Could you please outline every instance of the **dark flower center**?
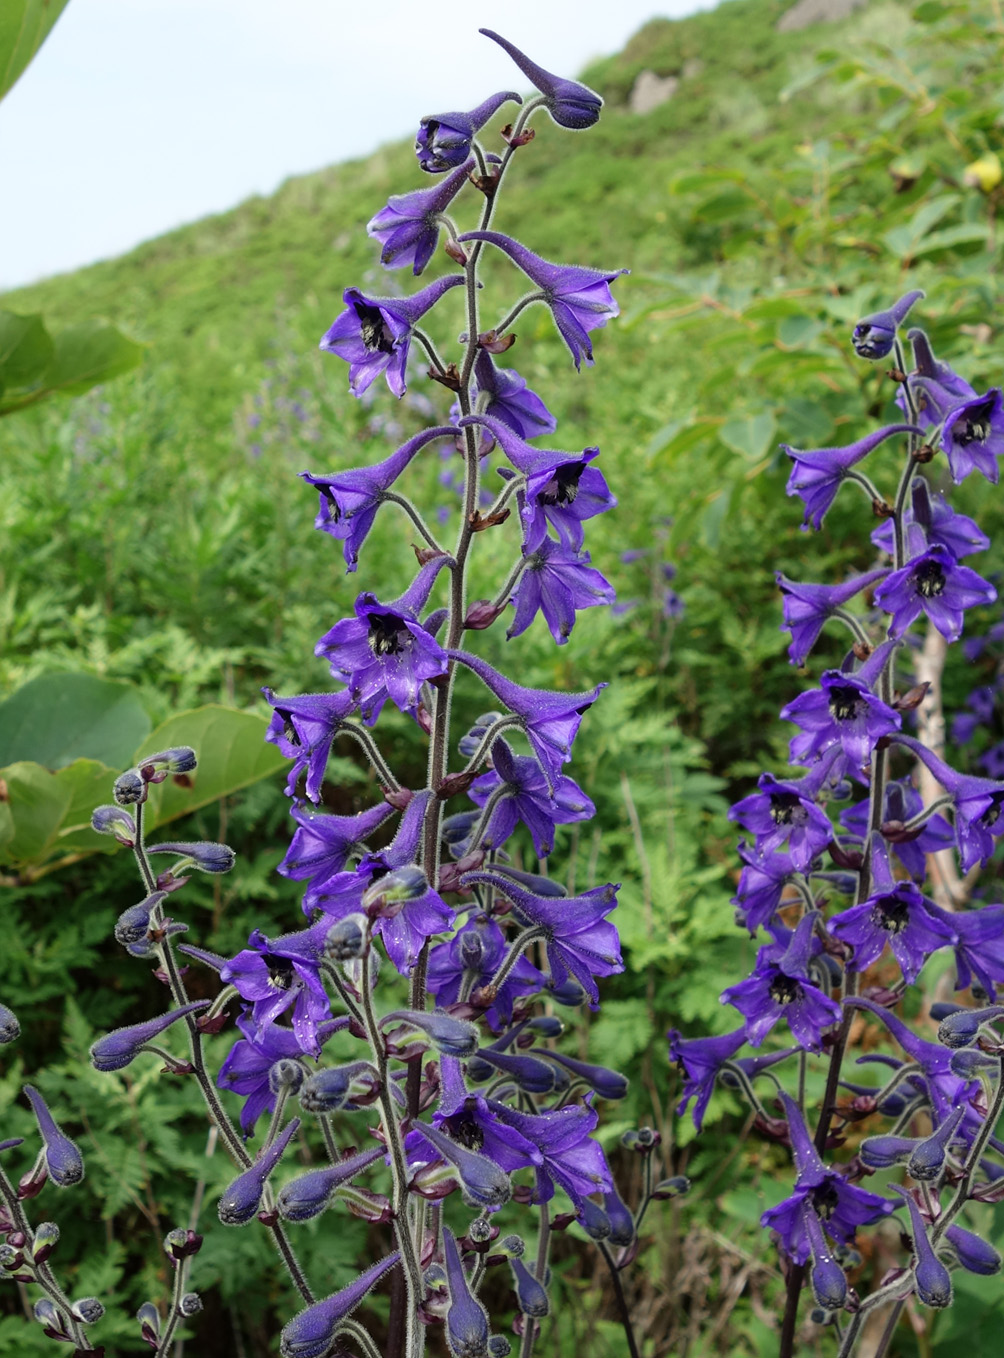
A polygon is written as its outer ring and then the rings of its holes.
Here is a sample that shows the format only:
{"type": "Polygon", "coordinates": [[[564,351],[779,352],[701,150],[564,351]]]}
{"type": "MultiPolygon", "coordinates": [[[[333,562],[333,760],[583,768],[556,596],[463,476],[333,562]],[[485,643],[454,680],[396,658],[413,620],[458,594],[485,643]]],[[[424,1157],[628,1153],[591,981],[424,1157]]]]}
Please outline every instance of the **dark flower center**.
{"type": "Polygon", "coordinates": [[[839,1196],[835,1187],[828,1178],[823,1184],[812,1191],[812,1203],[819,1217],[824,1220],[829,1220],[839,1206],[839,1196]]]}
{"type": "Polygon", "coordinates": [[[476,1121],[465,1119],[458,1122],[450,1124],[450,1134],[452,1139],[462,1146],[470,1150],[480,1151],[484,1144],[484,1133],[476,1121]]]}
{"type": "Polygon", "coordinates": [[[979,820],[982,825],[988,828],[992,827],[1000,816],[1002,807],[1004,804],[1004,792],[992,793],[992,799],[990,804],[984,813],[980,816],[979,820]]]}
{"type": "Polygon", "coordinates": [[[770,798],[770,816],[776,826],[799,824],[804,820],[804,813],[798,814],[802,810],[800,800],[794,793],[771,793],[770,798]]]}
{"type": "Polygon", "coordinates": [[[873,924],[891,934],[898,935],[906,929],[910,921],[909,908],[906,902],[897,897],[890,896],[877,903],[871,913],[871,920],[873,924]]]}
{"type": "Polygon", "coordinates": [[[802,988],[797,981],[783,973],[779,973],[770,984],[769,991],[770,998],[777,1004],[783,1006],[790,1004],[801,998],[803,993],[802,988]]]}
{"type": "Polygon", "coordinates": [[[852,720],[859,716],[865,705],[861,691],[851,686],[839,686],[829,689],[829,707],[835,721],[844,722],[852,720]]]}
{"type": "Polygon", "coordinates": [[[955,434],[956,441],[965,446],[975,442],[985,444],[991,433],[990,417],[994,401],[989,400],[967,412],[964,425],[961,431],[955,434]]]}
{"type": "Polygon", "coordinates": [[[295,979],[295,974],[292,962],[288,959],[277,957],[264,953],[263,958],[269,973],[269,982],[274,988],[285,991],[290,989],[295,979]]]}
{"type": "Polygon", "coordinates": [[[283,735],[286,741],[291,744],[299,747],[301,742],[293,724],[291,715],[288,711],[281,709],[275,709],[283,720],[283,735]]]}
{"type": "Polygon", "coordinates": [[[331,520],[335,523],[340,522],[341,513],[339,505],[337,500],[329,487],[320,487],[320,493],[328,503],[331,520]]]}
{"type": "Polygon", "coordinates": [[[357,302],[354,307],[360,322],[362,340],[367,350],[392,354],[394,347],[394,341],[386,326],[383,316],[379,309],[357,302]]]}
{"type": "Polygon", "coordinates": [[[400,654],[404,651],[410,639],[407,629],[398,618],[392,615],[373,614],[369,620],[369,644],[376,656],[400,654]]]}
{"type": "Polygon", "coordinates": [[[914,579],[917,592],[921,597],[928,598],[938,597],[944,592],[946,580],[943,568],[937,561],[925,560],[918,567],[914,573],[914,579]]]}
{"type": "Polygon", "coordinates": [[[577,498],[579,482],[585,467],[582,463],[563,464],[557,468],[552,478],[538,495],[538,502],[542,505],[555,505],[559,506],[570,505],[577,498]]]}

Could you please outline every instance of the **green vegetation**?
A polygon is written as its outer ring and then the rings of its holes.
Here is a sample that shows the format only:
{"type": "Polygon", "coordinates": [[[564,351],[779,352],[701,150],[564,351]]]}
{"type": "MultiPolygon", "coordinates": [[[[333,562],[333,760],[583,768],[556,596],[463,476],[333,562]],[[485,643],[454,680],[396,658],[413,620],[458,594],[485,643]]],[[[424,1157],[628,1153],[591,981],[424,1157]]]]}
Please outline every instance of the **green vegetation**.
{"type": "MultiPolygon", "coordinates": [[[[584,76],[608,101],[601,124],[583,140],[543,123],[518,164],[500,229],[520,234],[520,207],[534,197],[532,249],[546,257],[633,271],[616,285],[624,316],[596,337],[596,372],[580,384],[543,308],[519,317],[516,364],[556,410],[561,447],[597,443],[621,508],[591,526],[592,555],[632,607],[616,616],[587,612],[561,653],[531,629],[519,679],[557,688],[614,680],[582,727],[574,773],[596,799],[602,832],[586,843],[569,834],[554,872],[624,883],[619,920],[630,966],[605,989],[588,1048],[634,1076],[626,1104],[606,1106],[607,1137],[627,1197],[641,1170],[615,1145],[627,1126],[658,1125],[674,1170],[694,1176],[692,1197],[653,1208],[630,1299],[648,1355],[772,1354],[781,1276],[756,1219],[781,1194],[787,1156],[745,1134],[737,1103],[717,1094],[701,1142],[672,1113],[676,1076],[666,1068],[664,1030],[730,1027],[716,996],[752,957],[728,906],[737,867],[725,809],[761,768],[785,763],[777,710],[800,685],[787,660],[772,572],[819,580],[871,562],[854,502],[841,501],[818,536],[801,535],[779,440],[803,447],[851,442],[892,400],[889,380],[847,357],[854,319],[913,286],[927,289],[931,316],[952,317],[943,352],[978,386],[1002,379],[994,351],[1001,296],[997,231],[1004,25],[997,0],[928,0],[914,8],[877,0],[846,23],[778,34],[782,0],[735,0],[681,23],[656,20],[584,76]],[[674,97],[645,116],[630,113],[627,98],[641,70],[681,77],[674,97]],[[665,617],[663,560],[673,561],[685,616],[665,617]]],[[[419,182],[409,145],[311,175],[105,263],[3,297],[16,317],[41,313],[55,330],[103,317],[148,348],[141,368],[88,395],[23,410],[0,428],[0,699],[52,673],[114,681],[156,728],[193,709],[222,704],[262,729],[261,684],[289,693],[327,687],[326,666],[310,659],[316,638],[348,610],[358,588],[329,539],[311,530],[315,497],[294,475],[375,461],[450,401],[415,371],[406,400],[353,401],[342,364],[315,351],[349,283],[383,294],[408,281],[381,272],[364,224],[389,196],[419,182]]],[[[93,1033],[158,1012],[158,983],[111,940],[114,919],[135,897],[130,863],[72,838],[74,800],[37,855],[10,852],[12,788],[0,794],[0,857],[9,899],[0,926],[4,999],[17,1007],[26,1034],[4,1076],[5,1136],[29,1127],[15,1093],[30,1074],[90,1156],[89,1200],[64,1231],[61,1259],[92,1257],[73,1291],[111,1292],[123,1315],[165,1288],[157,1237],[189,1214],[193,1184],[206,1175],[208,1202],[228,1174],[221,1154],[205,1162],[203,1125],[183,1084],[154,1072],[97,1078],[79,1060],[93,1033]],[[26,869],[80,854],[87,856],[44,877],[26,869]],[[85,1249],[100,1221],[106,1252],[85,1249]]],[[[189,837],[226,838],[241,854],[234,874],[186,895],[193,941],[225,953],[243,946],[251,923],[276,932],[296,925],[300,895],[274,873],[288,835],[282,778],[266,760],[255,773],[198,797],[189,837]]],[[[192,1283],[209,1295],[195,1345],[217,1352],[268,1352],[269,1317],[292,1309],[254,1232],[210,1233],[192,1283]]],[[[556,1255],[563,1291],[553,1351],[599,1358],[620,1354],[600,1271],[570,1232],[556,1255]]],[[[337,1232],[305,1230],[304,1265],[338,1287],[371,1228],[342,1215],[337,1232]]],[[[387,509],[365,551],[396,594],[411,562],[400,521],[387,509]]],[[[917,1348],[906,1328],[895,1352],[947,1355],[984,1303],[966,1293],[917,1348]]],[[[1001,567],[1002,502],[968,483],[957,501],[997,542],[981,573],[1001,567]]],[[[339,745],[326,800],[344,812],[364,803],[367,775],[339,745]]],[[[38,721],[0,763],[58,770],[60,751],[38,721]]],[[[405,783],[423,755],[412,727],[392,715],[381,722],[405,783]]],[[[0,1338],[37,1352],[7,1296],[0,1338]]],[[[115,1352],[136,1352],[135,1332],[106,1325],[102,1336],[115,1352]]],[[[409,474],[433,496],[439,459],[420,460],[409,474]]],[[[505,667],[499,627],[478,637],[479,652],[505,667]]],[[[475,716],[483,701],[473,684],[458,695],[475,716]]],[[[132,755],[107,753],[102,767],[124,768],[132,755]]]]}

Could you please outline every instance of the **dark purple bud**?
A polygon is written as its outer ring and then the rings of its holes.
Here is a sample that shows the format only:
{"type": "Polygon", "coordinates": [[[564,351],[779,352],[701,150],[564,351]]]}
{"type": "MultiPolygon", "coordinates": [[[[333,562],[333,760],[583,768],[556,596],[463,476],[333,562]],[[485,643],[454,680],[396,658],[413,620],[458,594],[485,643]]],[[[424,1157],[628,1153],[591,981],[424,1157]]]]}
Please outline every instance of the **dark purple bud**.
{"type": "Polygon", "coordinates": [[[440,1053],[447,1056],[463,1058],[472,1055],[478,1048],[478,1030],[473,1024],[440,1011],[427,1012],[407,1010],[399,1010],[386,1015],[381,1022],[381,1027],[398,1020],[424,1031],[440,1053]]]}
{"type": "Polygon", "coordinates": [[[15,1014],[6,1006],[0,1003],[0,1045],[6,1045],[17,1040],[21,1032],[20,1024],[15,1014]]]}
{"type": "Polygon", "coordinates": [[[150,916],[156,906],[167,897],[168,893],[164,891],[155,891],[136,905],[129,908],[120,915],[115,925],[114,934],[116,940],[124,946],[136,945],[146,938],[150,928],[150,916]]]}
{"type": "Polygon", "coordinates": [[[670,1177],[659,1182],[652,1191],[652,1197],[659,1201],[688,1195],[691,1187],[691,1180],[684,1174],[670,1177]]]}
{"type": "MultiPolygon", "coordinates": [[[[934,1021],[939,1023],[950,1015],[964,1010],[966,1007],[955,1002],[943,1001],[936,1001],[930,1005],[929,1012],[929,1017],[934,1021]]],[[[898,788],[900,785],[892,785],[898,788]]]]}
{"type": "Polygon", "coordinates": [[[918,1144],[916,1139],[890,1135],[881,1135],[868,1138],[861,1143],[858,1152],[859,1157],[864,1165],[873,1170],[887,1169],[897,1165],[904,1164],[909,1160],[918,1144]]]}
{"type": "Polygon", "coordinates": [[[549,1060],[557,1061],[577,1078],[582,1080],[602,1098],[610,1100],[619,1100],[626,1096],[628,1085],[628,1078],[615,1071],[599,1066],[591,1065],[550,1050],[547,1054],[549,1060]]]}
{"type": "Polygon", "coordinates": [[[470,1291],[455,1238],[448,1227],[443,1228],[443,1251],[451,1302],[446,1317],[446,1332],[449,1349],[454,1358],[474,1358],[485,1353],[489,1334],[489,1320],[486,1310],[470,1291]]]}
{"type": "Polygon", "coordinates": [[[457,1171],[465,1197],[474,1205],[480,1207],[497,1207],[508,1201],[511,1195],[510,1177],[493,1161],[478,1152],[469,1150],[454,1141],[438,1128],[431,1124],[421,1124],[421,1133],[446,1161],[450,1163],[457,1171]]]}
{"type": "Polygon", "coordinates": [[[330,1203],[338,1188],[352,1179],[355,1175],[386,1154],[385,1149],[380,1146],[345,1159],[334,1165],[302,1175],[283,1186],[276,1199],[276,1205],[280,1216],[285,1220],[296,1221],[309,1220],[323,1212],[330,1203]]]}
{"type": "Polygon", "coordinates": [[[953,1224],[946,1228],[945,1236],[961,1266],[970,1272],[989,1277],[999,1272],[1002,1265],[1001,1255],[991,1244],[975,1234],[957,1225],[953,1224]]]}
{"type": "Polygon", "coordinates": [[[603,1209],[588,1198],[583,1198],[579,1216],[579,1223],[588,1235],[596,1241],[607,1239],[611,1234],[612,1227],[609,1216],[603,1209]]]}
{"type": "Polygon", "coordinates": [[[964,1047],[975,1039],[982,1024],[993,1021],[1004,1015],[1004,1006],[990,1006],[982,1009],[960,1009],[942,1019],[938,1031],[938,1040],[945,1045],[954,1048],[964,1047]]]}
{"type": "Polygon", "coordinates": [[[148,794],[147,786],[138,769],[130,769],[118,777],[113,785],[113,796],[117,805],[122,806],[134,805],[145,801],[148,794]]]}
{"type": "Polygon", "coordinates": [[[803,1219],[812,1255],[812,1267],[810,1273],[810,1281],[814,1297],[818,1305],[825,1311],[839,1311],[844,1305],[847,1293],[847,1281],[843,1270],[835,1260],[825,1239],[820,1222],[813,1206],[805,1205],[803,1219]]]}
{"type": "Polygon", "coordinates": [[[255,1164],[230,1184],[221,1197],[218,1206],[218,1213],[221,1223],[230,1226],[244,1225],[253,1219],[259,1209],[265,1182],[301,1124],[295,1117],[273,1144],[262,1152],[255,1164]]]}
{"type": "Polygon", "coordinates": [[[943,1169],[948,1147],[965,1110],[961,1107],[951,1113],[932,1135],[919,1143],[911,1156],[907,1166],[907,1171],[912,1178],[919,1182],[935,1180],[943,1169]]]}
{"type": "Polygon", "coordinates": [[[490,1358],[508,1358],[512,1351],[510,1342],[506,1337],[499,1335],[494,1335],[489,1338],[487,1346],[487,1352],[490,1358]]]}
{"type": "Polygon", "coordinates": [[[498,1234],[498,1228],[482,1215],[473,1219],[469,1227],[467,1234],[470,1241],[475,1244],[482,1245],[491,1242],[498,1234]]]}
{"type": "Polygon", "coordinates": [[[144,1044],[152,1041],[170,1026],[185,1015],[208,1007],[210,1002],[204,1000],[190,1003],[147,1022],[114,1030],[94,1043],[90,1050],[91,1062],[97,1070],[105,1072],[115,1071],[128,1066],[139,1053],[144,1044]]]}
{"type": "Polygon", "coordinates": [[[190,867],[211,874],[224,874],[233,868],[236,858],[235,852],[227,845],[209,842],[167,842],[148,846],[148,853],[170,853],[182,855],[182,861],[172,866],[172,872],[176,874],[190,867]]]}
{"type": "Polygon", "coordinates": [[[947,1268],[937,1257],[929,1241],[924,1222],[917,1204],[912,1195],[896,1185],[888,1185],[903,1197],[910,1212],[914,1245],[914,1262],[913,1267],[917,1297],[924,1305],[941,1310],[951,1305],[953,1296],[951,1276],[947,1268]]]}
{"type": "Polygon", "coordinates": [[[610,1239],[612,1244],[622,1247],[630,1246],[635,1237],[635,1225],[633,1215],[616,1190],[603,1193],[603,1205],[611,1226],[610,1239]]]}
{"type": "Polygon", "coordinates": [[[369,935],[369,922],[364,914],[355,912],[346,916],[334,924],[326,936],[324,950],[327,956],[337,961],[347,961],[362,956],[367,947],[369,935]]]}
{"type": "Polygon", "coordinates": [[[105,1309],[103,1305],[96,1297],[86,1297],[73,1302],[70,1309],[73,1317],[80,1322],[86,1324],[96,1323],[104,1315],[105,1309]]]}
{"type": "Polygon", "coordinates": [[[42,1097],[35,1088],[29,1085],[24,1087],[24,1091],[32,1107],[44,1144],[45,1165],[49,1176],[58,1187],[74,1186],[84,1178],[84,1166],[81,1154],[75,1143],[64,1135],[50,1113],[42,1097]]]}
{"type": "Polygon", "coordinates": [[[140,768],[144,774],[149,769],[175,774],[191,772],[197,767],[197,759],[195,751],[190,747],[182,746],[167,749],[143,758],[140,768]]]}
{"type": "Polygon", "coordinates": [[[396,1251],[364,1272],[349,1286],[328,1298],[309,1307],[297,1314],[283,1329],[280,1341],[280,1358],[324,1358],[331,1353],[337,1332],[342,1322],[363,1299],[375,1284],[400,1258],[396,1251]]]}
{"type": "Polygon", "coordinates": [[[91,827],[96,833],[114,835],[119,843],[131,848],[136,843],[136,828],[134,818],[119,805],[104,805],[96,808],[91,817],[91,827]]]}
{"type": "Polygon", "coordinates": [[[179,1311],[182,1316],[188,1318],[197,1314],[203,1310],[203,1303],[201,1298],[198,1293],[192,1292],[185,1292],[179,1300],[178,1307],[179,1311]]]}
{"type": "Polygon", "coordinates": [[[965,1080],[975,1079],[984,1074],[996,1073],[1000,1067],[999,1060],[975,1048],[965,1047],[953,1052],[949,1063],[952,1073],[965,1080]]]}
{"type": "Polygon", "coordinates": [[[294,1058],[282,1058],[272,1064],[268,1072],[268,1084],[270,1092],[275,1095],[279,1094],[281,1090],[285,1089],[294,1094],[298,1092],[303,1084],[305,1073],[303,1065],[294,1058]]]}
{"type": "MultiPolygon", "coordinates": [[[[553,1066],[532,1056],[520,1056],[485,1048],[479,1052],[479,1061],[504,1072],[510,1076],[520,1090],[533,1094],[546,1094],[554,1091],[556,1071],[553,1066]]],[[[475,1074],[471,1077],[477,1079],[486,1077],[475,1074]]]]}
{"type": "Polygon", "coordinates": [[[36,1227],[31,1252],[33,1260],[37,1263],[44,1263],[53,1252],[60,1237],[60,1231],[58,1225],[52,1222],[43,1222],[36,1227]]]}
{"type": "Polygon", "coordinates": [[[70,1338],[63,1314],[49,1298],[45,1297],[40,1299],[34,1304],[33,1313],[36,1320],[45,1327],[50,1336],[56,1338],[70,1338]]]}
{"type": "Polygon", "coordinates": [[[7,1243],[0,1244],[0,1267],[7,1272],[14,1272],[20,1269],[24,1263],[24,1256],[21,1250],[14,1247],[7,1243]]]}
{"type": "Polygon", "coordinates": [[[519,1258],[514,1258],[509,1260],[515,1281],[515,1287],[519,1309],[523,1314],[533,1318],[540,1318],[549,1314],[549,1304],[547,1294],[543,1286],[529,1271],[519,1258]]]}
{"type": "Polygon", "coordinates": [[[164,1249],[172,1260],[179,1261],[196,1255],[202,1247],[203,1237],[193,1230],[185,1228],[175,1228],[168,1233],[164,1240],[164,1249]]]}
{"type": "Polygon", "coordinates": [[[152,1348],[157,1349],[161,1325],[160,1315],[155,1305],[151,1302],[146,1302],[140,1306],[135,1316],[141,1323],[141,1336],[152,1348]]]}
{"type": "Polygon", "coordinates": [[[545,1039],[558,1038],[564,1031],[565,1026],[561,1019],[556,1016],[543,1015],[535,1017],[529,1020],[528,1027],[533,1030],[541,1037],[545,1039]]]}
{"type": "Polygon", "coordinates": [[[370,918],[394,918],[408,902],[418,900],[428,892],[429,884],[423,869],[415,864],[408,864],[388,872],[374,882],[362,896],[361,905],[370,918]]]}
{"type": "Polygon", "coordinates": [[[360,1061],[336,1067],[324,1069],[306,1079],[299,1092],[299,1101],[302,1109],[310,1113],[321,1114],[340,1110],[355,1100],[370,1099],[379,1086],[378,1074],[368,1061],[360,1061]]]}

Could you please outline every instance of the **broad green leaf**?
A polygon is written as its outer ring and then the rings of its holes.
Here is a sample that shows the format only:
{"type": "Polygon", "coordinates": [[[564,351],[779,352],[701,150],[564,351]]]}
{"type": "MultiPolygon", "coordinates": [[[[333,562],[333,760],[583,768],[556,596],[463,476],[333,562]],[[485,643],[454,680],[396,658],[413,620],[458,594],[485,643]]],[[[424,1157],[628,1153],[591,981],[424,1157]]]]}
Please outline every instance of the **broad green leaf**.
{"type": "Polygon", "coordinates": [[[731,449],[752,461],[756,461],[766,453],[774,437],[776,426],[772,411],[766,410],[746,419],[730,421],[722,425],[719,431],[719,437],[731,449]]]}
{"type": "Polygon", "coordinates": [[[198,768],[178,781],[172,778],[151,788],[150,807],[152,823],[159,825],[195,810],[252,784],[286,766],[288,762],[274,745],[265,742],[264,737],[268,724],[264,717],[215,705],[210,705],[174,716],[153,731],[136,752],[133,763],[159,750],[179,745],[190,745],[197,751],[198,768]]]}
{"type": "Polygon", "coordinates": [[[54,346],[41,317],[36,315],[22,316],[0,310],[0,390],[25,386],[37,380],[51,361],[54,346]]]}
{"type": "Polygon", "coordinates": [[[823,324],[814,317],[804,314],[799,316],[792,316],[784,319],[778,327],[777,336],[779,343],[786,348],[797,348],[808,344],[822,333],[824,329],[823,324]]]}
{"type": "Polygon", "coordinates": [[[0,100],[10,90],[34,57],[66,5],[67,0],[3,0],[0,4],[0,100]]]}
{"type": "Polygon", "coordinates": [[[91,809],[108,800],[115,771],[97,761],[81,759],[55,773],[34,762],[20,761],[0,770],[0,777],[6,782],[14,833],[2,850],[3,859],[22,869],[35,869],[57,855],[114,847],[114,842],[91,831],[88,827],[91,809]]]}
{"type": "Polygon", "coordinates": [[[724,489],[718,492],[710,499],[702,519],[702,538],[704,543],[709,549],[714,550],[719,542],[722,526],[730,508],[733,485],[727,485],[724,489]]]}
{"type": "Polygon", "coordinates": [[[50,361],[44,371],[18,388],[12,388],[7,382],[7,389],[0,399],[0,415],[8,414],[34,404],[51,395],[78,395],[137,366],[143,359],[144,347],[129,339],[107,322],[93,320],[68,328],[55,337],[50,361]]]}
{"type": "Polygon", "coordinates": [[[963,244],[980,243],[986,245],[988,241],[988,229],[986,224],[974,223],[962,223],[927,235],[913,251],[914,257],[963,244]]]}
{"type": "Polygon", "coordinates": [[[60,769],[81,758],[98,760],[110,768],[127,768],[134,749],[150,731],[151,723],[135,689],[127,684],[78,673],[48,673],[31,680],[0,705],[0,766],[21,761],[33,761],[48,769],[60,769]]]}
{"type": "Polygon", "coordinates": [[[655,460],[659,462],[670,462],[681,456],[703,441],[721,421],[712,417],[694,419],[693,423],[686,425],[673,435],[660,449],[655,460]]]}

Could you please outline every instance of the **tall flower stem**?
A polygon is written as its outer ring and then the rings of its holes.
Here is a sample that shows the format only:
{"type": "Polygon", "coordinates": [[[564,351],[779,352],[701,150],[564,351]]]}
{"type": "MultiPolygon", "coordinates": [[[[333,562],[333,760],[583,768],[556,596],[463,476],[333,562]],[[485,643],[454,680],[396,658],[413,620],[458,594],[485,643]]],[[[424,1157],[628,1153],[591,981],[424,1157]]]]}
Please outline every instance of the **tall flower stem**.
{"type": "Polygon", "coordinates": [[[640,1358],[631,1320],[630,1312],[623,1289],[618,1268],[611,1252],[605,1241],[599,1241],[598,1247],[605,1261],[610,1274],[621,1317],[621,1323],[624,1331],[630,1358],[640,1358]]]}
{"type": "MultiPolygon", "coordinates": [[[[35,1262],[31,1266],[38,1283],[63,1314],[76,1345],[86,1351],[91,1351],[92,1347],[82,1326],[75,1320],[70,1311],[70,1302],[57,1282],[48,1263],[35,1262]]],[[[15,1226],[27,1239],[29,1248],[34,1239],[32,1228],[22,1208],[16,1190],[4,1170],[0,1167],[0,1195],[15,1226]]]]}

